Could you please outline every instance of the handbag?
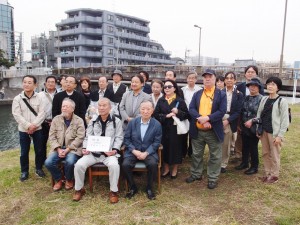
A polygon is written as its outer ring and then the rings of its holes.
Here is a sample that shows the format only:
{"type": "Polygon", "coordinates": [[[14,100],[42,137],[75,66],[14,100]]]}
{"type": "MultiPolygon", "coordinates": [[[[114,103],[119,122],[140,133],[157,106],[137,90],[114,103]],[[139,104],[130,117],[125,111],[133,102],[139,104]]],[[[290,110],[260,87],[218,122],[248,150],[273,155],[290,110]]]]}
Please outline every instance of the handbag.
{"type": "Polygon", "coordinates": [[[189,123],[188,119],[183,120],[181,121],[178,117],[174,116],[172,116],[173,119],[175,124],[177,125],[177,134],[184,134],[188,133],[189,129],[189,123]]]}

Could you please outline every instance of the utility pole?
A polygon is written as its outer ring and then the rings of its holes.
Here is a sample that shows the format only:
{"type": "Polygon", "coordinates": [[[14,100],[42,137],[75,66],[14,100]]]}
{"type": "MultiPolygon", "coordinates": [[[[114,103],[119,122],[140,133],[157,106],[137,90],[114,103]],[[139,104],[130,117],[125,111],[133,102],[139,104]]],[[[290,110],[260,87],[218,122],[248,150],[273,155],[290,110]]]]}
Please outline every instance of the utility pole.
{"type": "Polygon", "coordinates": [[[280,59],[279,72],[279,76],[281,79],[282,74],[283,60],[284,43],[285,41],[285,32],[286,22],[287,6],[288,0],[286,0],[285,3],[285,7],[284,22],[283,30],[282,45],[280,59]]]}

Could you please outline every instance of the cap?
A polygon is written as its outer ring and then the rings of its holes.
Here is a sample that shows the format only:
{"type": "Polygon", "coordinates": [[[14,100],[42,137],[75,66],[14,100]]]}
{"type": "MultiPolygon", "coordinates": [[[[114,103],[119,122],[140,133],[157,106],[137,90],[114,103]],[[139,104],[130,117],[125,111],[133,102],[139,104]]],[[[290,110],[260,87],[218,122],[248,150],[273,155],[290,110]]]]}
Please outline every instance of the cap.
{"type": "Polygon", "coordinates": [[[216,74],[214,70],[210,69],[206,69],[204,73],[201,75],[204,76],[207,74],[214,75],[216,76],[216,74]]]}
{"type": "Polygon", "coordinates": [[[246,84],[247,88],[248,87],[251,85],[255,85],[259,87],[262,87],[262,84],[258,78],[253,78],[250,80],[251,81],[246,84]]]}
{"type": "Polygon", "coordinates": [[[114,70],[114,71],[111,76],[113,77],[113,75],[117,74],[121,76],[123,79],[122,72],[121,70],[114,70]]]}

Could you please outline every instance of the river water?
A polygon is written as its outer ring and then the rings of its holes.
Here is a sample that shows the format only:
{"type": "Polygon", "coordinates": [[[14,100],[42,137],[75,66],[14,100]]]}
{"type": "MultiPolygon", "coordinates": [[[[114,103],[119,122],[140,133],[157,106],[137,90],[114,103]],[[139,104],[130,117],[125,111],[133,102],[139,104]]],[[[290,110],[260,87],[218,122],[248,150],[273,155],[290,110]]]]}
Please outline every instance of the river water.
{"type": "Polygon", "coordinates": [[[0,151],[5,150],[16,148],[19,148],[19,137],[18,133],[17,124],[11,112],[11,105],[1,105],[0,108],[0,151]]]}
{"type": "MultiPolygon", "coordinates": [[[[0,105],[0,151],[12,149],[17,148],[19,148],[19,137],[18,133],[17,124],[12,115],[11,110],[11,105],[0,105]]],[[[292,103],[292,98],[290,97],[283,97],[287,99],[289,103],[292,103]]],[[[300,98],[296,98],[296,103],[300,103],[300,98]]]]}

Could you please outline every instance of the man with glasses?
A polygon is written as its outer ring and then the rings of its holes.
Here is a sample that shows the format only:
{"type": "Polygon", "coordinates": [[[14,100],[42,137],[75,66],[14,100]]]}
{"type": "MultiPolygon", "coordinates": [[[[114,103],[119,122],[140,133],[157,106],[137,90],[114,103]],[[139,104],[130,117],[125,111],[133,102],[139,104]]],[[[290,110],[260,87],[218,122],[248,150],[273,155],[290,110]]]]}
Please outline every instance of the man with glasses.
{"type": "Polygon", "coordinates": [[[222,119],[226,111],[226,93],[215,87],[216,77],[215,70],[208,69],[202,74],[203,80],[204,88],[194,94],[189,107],[189,112],[191,116],[190,131],[189,133],[192,139],[193,151],[192,157],[191,176],[186,179],[186,183],[191,183],[197,180],[203,180],[203,165],[204,167],[203,159],[206,143],[209,148],[209,157],[207,166],[208,184],[208,189],[213,189],[217,187],[217,180],[221,170],[222,150],[222,144],[224,137],[222,119]]]}
{"type": "Polygon", "coordinates": [[[52,119],[56,116],[61,114],[61,109],[62,103],[65,98],[69,98],[73,100],[75,103],[75,107],[74,114],[82,118],[86,127],[85,118],[86,108],[84,96],[75,90],[77,86],[77,81],[75,77],[73,76],[68,76],[65,81],[66,83],[65,90],[55,95],[53,100],[52,115],[52,119]]]}
{"type": "Polygon", "coordinates": [[[235,82],[236,84],[236,76],[234,72],[227,72],[224,77],[225,77],[225,88],[222,90],[226,93],[227,101],[227,108],[226,113],[223,118],[224,140],[224,142],[222,148],[222,158],[221,173],[225,173],[226,172],[226,168],[229,160],[232,141],[232,137],[233,133],[237,132],[237,130],[238,122],[241,111],[243,104],[243,100],[244,98],[242,93],[236,89],[235,82]]]}

